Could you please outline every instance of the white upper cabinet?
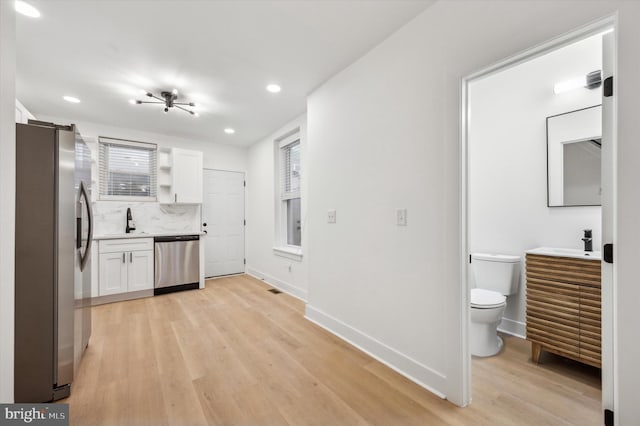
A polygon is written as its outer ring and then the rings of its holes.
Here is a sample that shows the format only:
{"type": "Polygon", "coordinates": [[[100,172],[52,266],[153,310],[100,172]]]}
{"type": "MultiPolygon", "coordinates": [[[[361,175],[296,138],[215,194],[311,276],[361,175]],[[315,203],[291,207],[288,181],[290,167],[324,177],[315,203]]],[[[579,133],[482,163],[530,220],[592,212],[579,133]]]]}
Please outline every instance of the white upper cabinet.
{"type": "Polygon", "coordinates": [[[198,204],[202,203],[203,179],[203,156],[202,152],[174,148],[172,151],[173,162],[172,166],[174,201],[177,203],[193,203],[198,204]]]}
{"type": "Polygon", "coordinates": [[[158,181],[159,185],[158,196],[159,202],[166,204],[202,204],[203,178],[203,153],[199,151],[187,150],[179,148],[173,148],[169,151],[161,151],[159,157],[159,172],[158,181]]]}

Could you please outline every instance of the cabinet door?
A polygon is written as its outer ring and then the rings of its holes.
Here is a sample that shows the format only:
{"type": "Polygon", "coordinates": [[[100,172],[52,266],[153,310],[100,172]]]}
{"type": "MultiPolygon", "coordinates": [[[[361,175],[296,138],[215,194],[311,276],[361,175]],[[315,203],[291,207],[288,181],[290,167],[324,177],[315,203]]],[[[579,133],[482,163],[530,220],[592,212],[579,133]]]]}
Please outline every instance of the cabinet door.
{"type": "Polygon", "coordinates": [[[203,156],[202,152],[174,148],[172,151],[172,187],[174,202],[179,203],[185,203],[198,204],[202,203],[203,173],[203,156]]]}
{"type": "Polygon", "coordinates": [[[116,253],[104,253],[99,255],[99,296],[104,296],[113,294],[122,293],[127,291],[127,264],[124,252],[116,253]]]}
{"type": "Polygon", "coordinates": [[[153,289],[154,285],[154,259],[153,250],[147,251],[135,251],[127,253],[128,269],[128,291],[135,291],[153,289]]]}

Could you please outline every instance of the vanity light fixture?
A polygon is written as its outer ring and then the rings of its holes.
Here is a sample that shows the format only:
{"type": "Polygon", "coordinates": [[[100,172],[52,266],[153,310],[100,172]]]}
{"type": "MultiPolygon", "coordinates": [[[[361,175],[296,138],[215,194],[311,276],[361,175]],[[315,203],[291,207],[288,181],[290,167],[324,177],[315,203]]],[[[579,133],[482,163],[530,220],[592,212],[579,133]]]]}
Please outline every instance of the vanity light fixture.
{"type": "Polygon", "coordinates": [[[164,113],[168,113],[170,109],[174,107],[189,113],[194,116],[198,117],[200,115],[198,113],[192,110],[188,109],[182,106],[196,107],[195,103],[191,102],[175,102],[178,97],[178,90],[174,88],[172,91],[162,91],[159,97],[155,95],[150,92],[145,92],[146,96],[157,100],[155,101],[129,100],[129,103],[134,104],[164,104],[164,113]]]}
{"type": "Polygon", "coordinates": [[[270,84],[266,86],[266,90],[272,93],[278,93],[281,91],[281,87],[279,85],[275,84],[270,84]]]}
{"type": "Polygon", "coordinates": [[[41,16],[40,12],[33,6],[26,2],[20,0],[16,0],[14,4],[15,10],[19,13],[28,17],[37,18],[41,16]]]}
{"type": "Polygon", "coordinates": [[[595,89],[601,86],[602,82],[602,77],[601,70],[591,72],[584,76],[577,77],[572,79],[556,83],[553,88],[554,94],[559,94],[567,92],[576,89],[580,88],[595,89]]]}
{"type": "Polygon", "coordinates": [[[234,134],[235,132],[236,131],[232,128],[225,128],[224,131],[225,133],[230,134],[234,134]]]}

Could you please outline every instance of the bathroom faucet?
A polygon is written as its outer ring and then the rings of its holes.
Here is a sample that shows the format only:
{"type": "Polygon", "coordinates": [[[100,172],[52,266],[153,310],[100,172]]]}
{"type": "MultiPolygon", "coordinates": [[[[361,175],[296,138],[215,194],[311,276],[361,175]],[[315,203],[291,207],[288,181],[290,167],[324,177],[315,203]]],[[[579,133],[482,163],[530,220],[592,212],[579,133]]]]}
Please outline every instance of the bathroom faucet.
{"type": "Polygon", "coordinates": [[[588,252],[592,252],[593,251],[592,242],[592,230],[590,229],[585,229],[584,232],[584,238],[583,236],[582,240],[584,243],[584,251],[588,252]]]}
{"type": "Polygon", "coordinates": [[[126,233],[130,233],[131,231],[135,231],[135,223],[132,218],[131,208],[127,208],[126,219],[126,233]]]}

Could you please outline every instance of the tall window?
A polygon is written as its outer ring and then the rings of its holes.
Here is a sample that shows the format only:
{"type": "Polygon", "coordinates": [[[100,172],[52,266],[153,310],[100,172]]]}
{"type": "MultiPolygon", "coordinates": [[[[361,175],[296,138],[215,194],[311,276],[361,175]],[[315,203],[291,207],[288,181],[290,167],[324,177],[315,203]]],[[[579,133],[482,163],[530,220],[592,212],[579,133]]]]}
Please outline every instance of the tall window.
{"type": "Polygon", "coordinates": [[[106,138],[99,138],[99,177],[100,199],[105,200],[146,200],[151,201],[156,199],[157,177],[157,146],[153,144],[106,138]]]}
{"type": "Polygon", "coordinates": [[[288,246],[301,247],[301,183],[300,140],[299,135],[295,135],[280,142],[279,146],[280,188],[280,194],[281,204],[280,209],[282,228],[281,240],[288,246]]]}

